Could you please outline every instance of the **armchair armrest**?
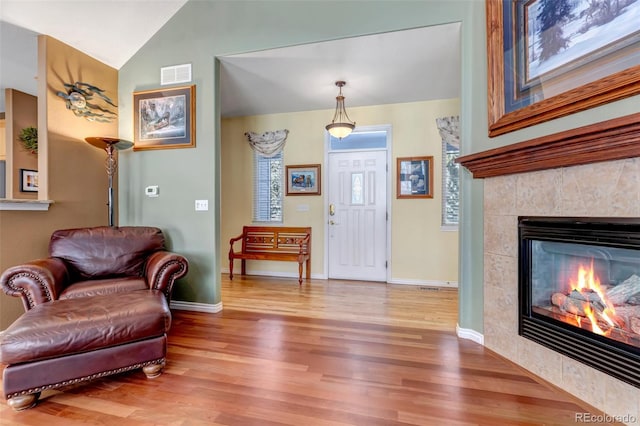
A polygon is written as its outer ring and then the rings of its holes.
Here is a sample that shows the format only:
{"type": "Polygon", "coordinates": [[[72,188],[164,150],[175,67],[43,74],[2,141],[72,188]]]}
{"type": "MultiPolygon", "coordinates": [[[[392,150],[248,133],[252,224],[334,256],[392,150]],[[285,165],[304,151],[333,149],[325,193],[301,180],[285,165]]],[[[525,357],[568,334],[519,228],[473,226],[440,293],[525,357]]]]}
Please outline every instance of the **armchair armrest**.
{"type": "Polygon", "coordinates": [[[32,261],[9,268],[0,277],[0,285],[5,293],[10,296],[21,297],[26,312],[35,306],[50,301],[56,300],[61,291],[65,288],[69,280],[69,272],[64,262],[58,258],[47,258],[32,261]]]}
{"type": "Polygon", "coordinates": [[[173,286],[176,280],[185,276],[188,271],[188,262],[186,258],[177,254],[164,250],[153,253],[148,259],[146,265],[146,275],[147,281],[151,289],[159,290],[163,292],[169,302],[171,295],[173,286]]]}

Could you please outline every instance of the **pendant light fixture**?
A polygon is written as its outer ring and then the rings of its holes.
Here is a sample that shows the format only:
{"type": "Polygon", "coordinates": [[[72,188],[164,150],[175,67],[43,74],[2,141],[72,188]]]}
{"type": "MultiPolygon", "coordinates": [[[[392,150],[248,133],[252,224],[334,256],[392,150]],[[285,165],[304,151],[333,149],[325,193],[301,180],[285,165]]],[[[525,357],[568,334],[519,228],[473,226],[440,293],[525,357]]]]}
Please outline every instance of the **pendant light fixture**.
{"type": "Polygon", "coordinates": [[[336,81],[335,84],[339,89],[339,93],[336,99],[336,110],[332,122],[326,126],[326,130],[334,137],[341,139],[347,137],[352,132],[355,127],[355,123],[350,120],[345,109],[344,98],[342,94],[342,87],[346,85],[346,82],[342,81],[336,81]]]}

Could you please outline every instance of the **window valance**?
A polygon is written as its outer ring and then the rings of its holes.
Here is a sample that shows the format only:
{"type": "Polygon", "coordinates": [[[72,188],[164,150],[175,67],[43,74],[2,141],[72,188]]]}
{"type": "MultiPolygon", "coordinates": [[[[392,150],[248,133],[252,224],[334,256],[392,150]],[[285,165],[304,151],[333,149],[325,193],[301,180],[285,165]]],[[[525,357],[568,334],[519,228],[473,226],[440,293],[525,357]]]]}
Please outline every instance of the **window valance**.
{"type": "Polygon", "coordinates": [[[443,141],[460,150],[459,116],[451,116],[449,117],[436,118],[436,123],[441,137],[443,141]]]}
{"type": "Polygon", "coordinates": [[[283,149],[289,132],[286,128],[281,130],[269,131],[260,134],[252,132],[246,132],[245,134],[252,149],[261,155],[268,158],[275,156],[283,149]]]}

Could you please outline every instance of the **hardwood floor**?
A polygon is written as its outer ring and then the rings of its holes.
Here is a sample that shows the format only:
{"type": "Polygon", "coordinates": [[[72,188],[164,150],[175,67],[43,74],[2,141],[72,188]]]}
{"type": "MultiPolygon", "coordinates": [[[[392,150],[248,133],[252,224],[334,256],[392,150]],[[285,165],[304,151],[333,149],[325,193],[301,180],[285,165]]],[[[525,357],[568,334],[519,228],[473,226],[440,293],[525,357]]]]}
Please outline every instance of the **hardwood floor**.
{"type": "Polygon", "coordinates": [[[4,404],[0,404],[0,425],[259,425],[364,425],[575,425],[576,413],[600,414],[569,395],[539,381],[482,346],[456,337],[457,290],[361,282],[313,280],[298,286],[297,280],[260,277],[236,277],[231,282],[223,275],[222,292],[224,310],[216,314],[174,311],[166,370],[158,379],[147,380],[141,370],[44,393],[37,407],[17,414],[4,404]]]}

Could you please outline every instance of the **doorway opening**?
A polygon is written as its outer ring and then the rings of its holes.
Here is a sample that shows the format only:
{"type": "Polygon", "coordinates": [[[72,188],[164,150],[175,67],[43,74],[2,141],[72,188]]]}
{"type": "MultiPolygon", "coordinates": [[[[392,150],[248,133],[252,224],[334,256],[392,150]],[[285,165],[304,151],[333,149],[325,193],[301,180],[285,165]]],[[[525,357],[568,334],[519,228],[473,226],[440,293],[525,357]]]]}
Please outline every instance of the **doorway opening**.
{"type": "Polygon", "coordinates": [[[326,268],[328,278],[387,282],[388,278],[390,251],[390,182],[388,169],[391,141],[391,125],[359,127],[346,139],[337,139],[327,135],[326,143],[327,151],[325,164],[328,164],[326,205],[325,212],[326,268]]]}

